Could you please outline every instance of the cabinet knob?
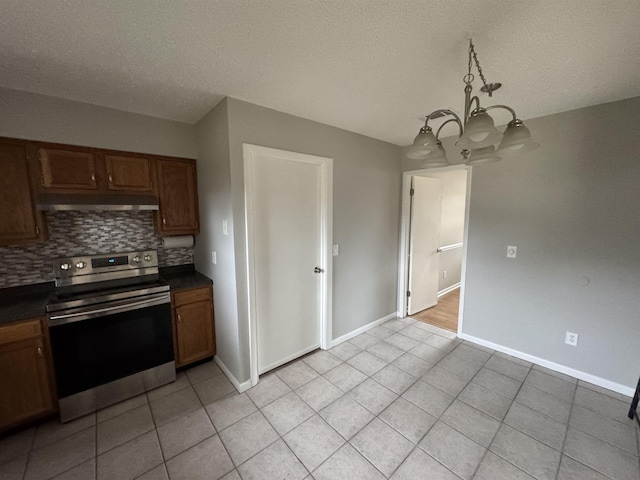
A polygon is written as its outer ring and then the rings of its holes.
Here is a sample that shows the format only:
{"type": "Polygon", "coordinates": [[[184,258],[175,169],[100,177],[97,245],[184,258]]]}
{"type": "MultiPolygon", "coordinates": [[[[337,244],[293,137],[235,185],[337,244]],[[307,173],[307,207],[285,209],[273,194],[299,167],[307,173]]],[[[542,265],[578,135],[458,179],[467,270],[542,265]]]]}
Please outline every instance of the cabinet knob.
{"type": "Polygon", "coordinates": [[[38,346],[37,349],[37,353],[39,357],[43,357],[43,352],[42,347],[38,346]]]}
{"type": "Polygon", "coordinates": [[[92,173],[91,176],[91,180],[94,184],[96,180],[95,173],[92,173]]]}
{"type": "Polygon", "coordinates": [[[166,219],[164,216],[162,220],[163,225],[166,225],[166,219]]]}
{"type": "Polygon", "coordinates": [[[111,173],[110,175],[109,173],[108,178],[109,183],[113,183],[113,179],[111,173]]]}
{"type": "Polygon", "coordinates": [[[181,315],[179,314],[178,313],[177,318],[179,323],[180,323],[182,322],[181,315]]]}

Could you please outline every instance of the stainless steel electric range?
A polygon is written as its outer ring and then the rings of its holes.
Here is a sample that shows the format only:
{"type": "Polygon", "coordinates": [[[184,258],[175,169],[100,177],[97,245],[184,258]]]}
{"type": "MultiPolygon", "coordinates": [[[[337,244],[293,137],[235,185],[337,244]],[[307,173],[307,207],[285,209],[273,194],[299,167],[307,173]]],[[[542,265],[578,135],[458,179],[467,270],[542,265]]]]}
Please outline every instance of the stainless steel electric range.
{"type": "Polygon", "coordinates": [[[55,368],[61,420],[66,422],[175,380],[169,285],[159,276],[156,250],[61,258],[54,261],[55,293],[47,306],[49,331],[55,368]]]}

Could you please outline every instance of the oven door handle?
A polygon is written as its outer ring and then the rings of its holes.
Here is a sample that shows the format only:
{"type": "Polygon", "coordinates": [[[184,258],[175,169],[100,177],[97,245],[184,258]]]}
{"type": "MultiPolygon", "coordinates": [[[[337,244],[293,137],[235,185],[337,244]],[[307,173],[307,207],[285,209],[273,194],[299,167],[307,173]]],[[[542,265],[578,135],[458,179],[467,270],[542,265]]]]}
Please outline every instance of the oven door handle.
{"type": "Polygon", "coordinates": [[[55,315],[50,315],[48,319],[49,326],[53,327],[79,321],[97,317],[110,313],[118,313],[142,308],[149,306],[159,305],[170,302],[170,297],[168,293],[163,293],[140,301],[130,302],[118,305],[96,309],[86,310],[79,312],[55,315]]]}

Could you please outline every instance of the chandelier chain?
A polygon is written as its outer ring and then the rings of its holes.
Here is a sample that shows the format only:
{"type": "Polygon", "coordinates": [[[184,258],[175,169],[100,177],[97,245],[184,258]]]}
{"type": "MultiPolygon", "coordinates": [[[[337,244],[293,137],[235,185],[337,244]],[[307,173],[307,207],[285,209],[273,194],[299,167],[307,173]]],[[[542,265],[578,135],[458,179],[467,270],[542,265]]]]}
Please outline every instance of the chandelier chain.
{"type": "Polygon", "coordinates": [[[487,83],[481,68],[472,40],[470,40],[469,47],[469,63],[468,67],[469,75],[471,75],[472,57],[475,62],[479,75],[482,81],[485,88],[488,88],[487,83]]]}

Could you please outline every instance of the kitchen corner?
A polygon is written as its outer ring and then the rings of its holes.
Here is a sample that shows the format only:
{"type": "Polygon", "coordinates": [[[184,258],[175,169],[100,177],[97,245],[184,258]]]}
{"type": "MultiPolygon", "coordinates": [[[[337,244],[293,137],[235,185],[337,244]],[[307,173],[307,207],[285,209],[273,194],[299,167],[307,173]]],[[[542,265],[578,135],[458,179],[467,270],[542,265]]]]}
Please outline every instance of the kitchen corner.
{"type": "MultiPolygon", "coordinates": [[[[144,329],[149,327],[147,338],[159,336],[154,326],[155,319],[168,325],[163,334],[170,351],[163,353],[164,363],[170,358],[171,378],[175,378],[175,368],[212,358],[215,354],[215,325],[213,303],[213,281],[195,270],[192,246],[164,240],[179,235],[193,235],[199,232],[195,160],[158,157],[151,155],[0,138],[0,175],[7,194],[1,200],[2,211],[10,212],[0,223],[0,391],[5,392],[0,413],[0,435],[57,414],[60,397],[62,356],[55,356],[55,348],[76,351],[75,362],[84,366],[90,339],[123,353],[137,343],[146,345],[129,357],[148,358],[144,329]],[[80,305],[94,302],[94,310],[109,310],[108,318],[119,322],[123,343],[103,340],[102,331],[97,328],[77,344],[57,339],[51,312],[56,303],[68,303],[73,307],[61,316],[79,332],[98,320],[93,313],[80,312],[80,305]],[[132,311],[122,309],[124,301],[142,303],[128,292],[143,288],[154,292],[166,289],[166,294],[157,293],[149,307],[132,307],[132,311]],[[136,321],[138,337],[124,340],[133,328],[127,321],[136,321]],[[88,273],[96,274],[92,289],[87,286],[88,273]],[[64,282],[73,276],[78,277],[78,285],[64,282]]],[[[87,367],[86,377],[101,376],[118,385],[112,403],[167,382],[167,372],[147,374],[142,371],[134,389],[130,376],[114,376],[101,366],[114,361],[97,358],[94,350],[93,367],[87,367]]],[[[109,404],[94,400],[94,409],[109,404]]],[[[96,382],[98,394],[106,389],[96,382]]]]}

